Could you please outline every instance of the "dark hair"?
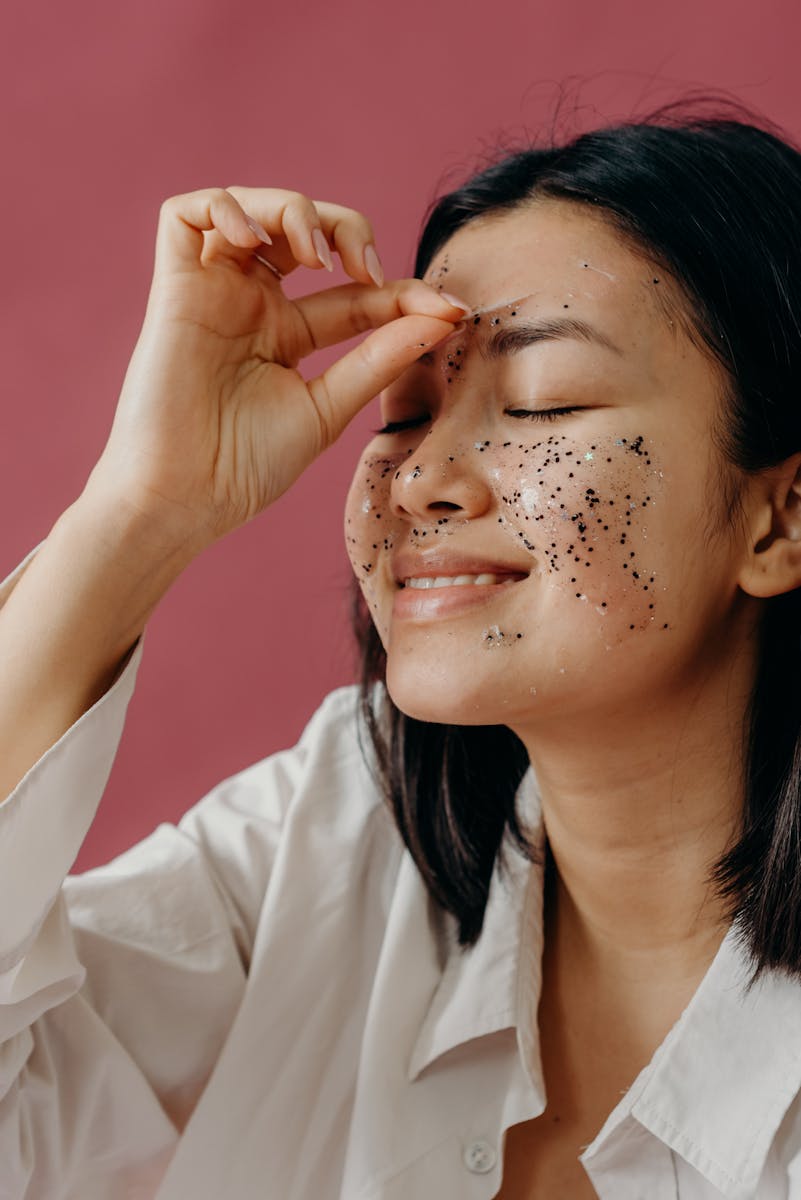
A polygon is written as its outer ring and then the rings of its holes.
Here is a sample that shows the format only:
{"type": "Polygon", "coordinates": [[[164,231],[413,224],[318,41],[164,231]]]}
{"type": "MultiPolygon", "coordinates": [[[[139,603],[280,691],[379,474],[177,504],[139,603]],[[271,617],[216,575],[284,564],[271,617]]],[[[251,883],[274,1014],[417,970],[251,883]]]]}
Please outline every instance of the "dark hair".
{"type": "MultiPolygon", "coordinates": [[[[801,154],[783,133],[740,107],[710,116],[678,102],[644,118],[584,133],[561,145],[527,146],[490,163],[430,206],[419,243],[414,272],[419,278],[449,237],[476,217],[518,208],[536,197],[559,198],[598,209],[639,252],[671,274],[685,300],[688,331],[722,369],[725,419],[714,432],[730,487],[728,515],[737,519],[737,478],[783,461],[801,448],[801,154]]],[[[473,946],[481,933],[492,871],[508,830],[531,861],[537,856],[519,825],[514,796],[529,763],[523,743],[506,726],[463,727],[422,722],[401,713],[378,683],[385,681],[386,656],[357,587],[353,622],[362,650],[361,710],[379,776],[400,832],[432,897],[458,920],[458,945],[473,946]]],[[[801,977],[801,610],[799,590],[764,601],[757,673],[744,727],[745,799],[738,839],[714,866],[709,878],[725,902],[752,967],[752,984],[765,968],[779,968],[801,977]]]]}

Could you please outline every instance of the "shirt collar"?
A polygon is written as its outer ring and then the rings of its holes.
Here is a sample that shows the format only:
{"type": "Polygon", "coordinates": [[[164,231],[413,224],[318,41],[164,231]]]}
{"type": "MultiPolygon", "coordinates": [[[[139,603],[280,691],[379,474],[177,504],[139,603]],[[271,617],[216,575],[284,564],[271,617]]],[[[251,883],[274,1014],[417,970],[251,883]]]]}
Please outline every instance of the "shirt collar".
{"type": "MultiPolygon", "coordinates": [[[[730,1200],[742,1200],[753,1195],[781,1119],[801,1086],[801,990],[797,981],[771,970],[746,993],[749,960],[737,930],[732,926],[682,1016],[581,1157],[590,1168],[594,1156],[614,1156],[614,1133],[629,1116],[686,1160],[730,1200]]],[[[536,1014],[540,994],[543,939],[544,832],[534,771],[529,767],[516,797],[519,816],[540,854],[539,863],[529,863],[506,831],[508,872],[502,873],[499,855],[492,876],[482,932],[476,944],[462,951],[455,939],[456,921],[446,913],[449,948],[443,974],[429,1005],[410,1057],[407,1076],[410,1083],[438,1058],[466,1041],[516,1026],[519,1051],[538,1101],[545,1103],[536,1014]]]]}
{"type": "Polygon", "coordinates": [[[738,929],[731,927],[691,1001],[629,1093],[630,1114],[686,1160],[730,1200],[751,1198],[765,1167],[768,1153],[784,1114],[801,1087],[801,992],[798,982],[780,971],[767,971],[750,991],[745,990],[751,967],[738,929]]]}
{"type": "MultiPolygon", "coordinates": [[[[461,950],[456,942],[456,921],[451,914],[444,914],[447,925],[446,936],[450,947],[443,975],[429,1005],[410,1058],[407,1076],[410,1082],[439,1057],[471,1039],[515,1026],[522,1034],[531,1029],[536,1036],[536,1010],[540,989],[543,921],[543,867],[527,861],[506,830],[505,840],[507,871],[503,873],[499,855],[492,874],[482,933],[474,946],[461,950]]],[[[536,781],[530,766],[519,787],[516,799],[518,813],[541,855],[545,842],[536,781]]],[[[539,1050],[532,1056],[539,1072],[539,1050]]],[[[541,1075],[536,1082],[542,1091],[541,1075]]]]}

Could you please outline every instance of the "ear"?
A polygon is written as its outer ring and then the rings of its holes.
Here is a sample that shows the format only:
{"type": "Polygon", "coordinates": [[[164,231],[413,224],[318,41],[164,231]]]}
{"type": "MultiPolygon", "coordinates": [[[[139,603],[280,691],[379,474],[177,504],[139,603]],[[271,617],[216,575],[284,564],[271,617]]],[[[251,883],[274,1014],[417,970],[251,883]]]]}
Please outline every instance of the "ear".
{"type": "Polygon", "coordinates": [[[749,492],[744,504],[746,516],[746,555],[738,582],[743,591],[754,597],[765,598],[788,592],[801,586],[801,454],[797,454],[779,464],[751,477],[749,492]]]}

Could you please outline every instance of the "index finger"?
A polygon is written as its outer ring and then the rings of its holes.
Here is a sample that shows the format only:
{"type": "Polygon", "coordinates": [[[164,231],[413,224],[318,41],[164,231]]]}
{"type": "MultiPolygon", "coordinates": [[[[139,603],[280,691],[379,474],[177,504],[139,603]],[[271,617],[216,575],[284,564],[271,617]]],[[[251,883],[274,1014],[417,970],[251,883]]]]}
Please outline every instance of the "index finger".
{"type": "Polygon", "coordinates": [[[393,281],[381,288],[352,283],[319,291],[290,301],[299,310],[309,334],[310,346],[299,355],[303,357],[314,350],[333,345],[406,315],[424,315],[458,323],[470,310],[467,305],[446,293],[439,292],[419,279],[393,281]]]}

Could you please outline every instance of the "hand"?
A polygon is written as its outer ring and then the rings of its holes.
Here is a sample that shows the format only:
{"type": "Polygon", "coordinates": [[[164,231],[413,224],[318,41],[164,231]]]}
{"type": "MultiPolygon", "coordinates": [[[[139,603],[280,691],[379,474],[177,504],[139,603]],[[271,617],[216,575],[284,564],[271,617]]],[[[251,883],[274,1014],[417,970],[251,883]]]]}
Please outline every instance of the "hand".
{"type": "Polygon", "coordinates": [[[162,205],[157,236],[154,274],[142,329],[127,371],[109,439],[86,487],[113,513],[121,504],[157,527],[168,546],[187,541],[195,552],[253,518],[285,491],[361,409],[429,347],[445,338],[466,313],[420,280],[400,280],[377,288],[364,265],[364,248],[374,242],[370,221],[357,211],[286,190],[236,188],[200,190],[170,198],[162,205]],[[318,229],[355,282],[290,300],[283,294],[278,276],[254,256],[257,252],[285,276],[299,265],[322,269],[311,235],[318,229]],[[313,350],[336,344],[370,328],[375,331],[316,378],[306,382],[296,367],[313,350]],[[266,230],[273,243],[267,246],[252,227],[254,220],[266,230]]]}

